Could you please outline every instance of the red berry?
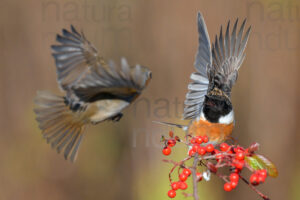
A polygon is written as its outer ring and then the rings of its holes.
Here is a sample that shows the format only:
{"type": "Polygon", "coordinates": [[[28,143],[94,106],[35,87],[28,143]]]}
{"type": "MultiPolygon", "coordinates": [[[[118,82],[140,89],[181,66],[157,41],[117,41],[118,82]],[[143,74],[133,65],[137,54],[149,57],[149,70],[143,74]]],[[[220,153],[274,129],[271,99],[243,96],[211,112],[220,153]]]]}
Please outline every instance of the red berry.
{"type": "Polygon", "coordinates": [[[215,149],[214,150],[212,153],[213,154],[219,154],[221,152],[219,150],[215,149]]]}
{"type": "Polygon", "coordinates": [[[259,170],[259,174],[263,177],[266,178],[267,176],[267,170],[263,169],[264,170],[259,170]]]}
{"type": "Polygon", "coordinates": [[[163,154],[166,155],[166,156],[171,154],[171,148],[169,147],[165,147],[162,151],[163,154]]]}
{"type": "Polygon", "coordinates": [[[187,168],[184,168],[182,172],[184,174],[188,176],[191,174],[191,170],[187,168]]]}
{"type": "Polygon", "coordinates": [[[239,178],[239,175],[237,173],[233,173],[229,175],[231,176],[229,177],[231,182],[238,182],[239,178]]]}
{"type": "Polygon", "coordinates": [[[168,195],[171,199],[172,198],[176,197],[176,191],[174,190],[170,190],[168,191],[168,195]]]}
{"type": "Polygon", "coordinates": [[[260,183],[264,183],[265,179],[264,177],[259,174],[258,175],[258,182],[260,183]]]}
{"type": "Polygon", "coordinates": [[[232,173],[239,173],[241,171],[238,169],[234,168],[233,170],[232,168],[232,173]]]}
{"type": "Polygon", "coordinates": [[[203,138],[201,136],[197,136],[199,137],[196,137],[196,143],[201,144],[203,143],[203,138]]]}
{"type": "Polygon", "coordinates": [[[197,172],[196,175],[198,183],[199,182],[203,179],[203,177],[201,173],[197,172]]]}
{"type": "Polygon", "coordinates": [[[179,189],[179,184],[180,186],[179,182],[173,182],[171,185],[172,189],[175,190],[179,189]]]}
{"type": "Polygon", "coordinates": [[[175,146],[176,142],[176,140],[172,139],[170,139],[170,141],[169,139],[167,143],[169,147],[171,147],[175,146]]]}
{"type": "Polygon", "coordinates": [[[179,179],[182,181],[186,181],[188,177],[186,174],[182,173],[179,175],[179,179]]]}
{"type": "Polygon", "coordinates": [[[191,149],[191,151],[190,149],[188,154],[190,155],[188,156],[193,156],[196,152],[195,151],[191,149]]]}
{"type": "Polygon", "coordinates": [[[235,159],[238,160],[244,160],[245,154],[242,152],[238,152],[237,154],[236,152],[235,159]]]}
{"type": "Polygon", "coordinates": [[[234,165],[236,168],[240,170],[243,169],[244,165],[244,160],[238,161],[240,160],[234,160],[234,165]]]}
{"type": "Polygon", "coordinates": [[[188,186],[186,182],[181,182],[179,183],[179,187],[182,191],[183,190],[187,189],[188,186]]]}
{"type": "Polygon", "coordinates": [[[235,181],[231,181],[233,182],[230,182],[232,189],[236,188],[236,187],[238,184],[239,183],[235,181]]]}
{"type": "Polygon", "coordinates": [[[235,153],[244,152],[244,151],[241,147],[237,147],[233,149],[235,153]]]}
{"type": "Polygon", "coordinates": [[[230,146],[226,143],[222,143],[221,145],[220,143],[220,150],[225,152],[226,151],[228,150],[230,146]]]}
{"type": "Polygon", "coordinates": [[[224,186],[224,190],[228,192],[232,190],[233,189],[231,183],[225,183],[224,186]]]}
{"type": "Polygon", "coordinates": [[[172,139],[174,135],[174,132],[173,131],[169,131],[169,135],[172,139]]]}
{"type": "Polygon", "coordinates": [[[202,136],[204,144],[205,142],[206,144],[209,140],[208,136],[204,135],[205,136],[202,136]]]}
{"type": "Polygon", "coordinates": [[[256,174],[252,174],[250,177],[250,183],[253,185],[258,185],[259,184],[258,175],[256,174]]]}
{"type": "Polygon", "coordinates": [[[214,148],[215,147],[211,144],[208,144],[206,147],[206,151],[209,152],[213,152],[214,148]]]}
{"type": "Polygon", "coordinates": [[[201,145],[195,144],[192,146],[192,150],[196,152],[199,150],[200,146],[201,145]]]}
{"type": "Polygon", "coordinates": [[[205,147],[201,147],[201,145],[198,150],[198,154],[201,155],[205,155],[206,153],[205,147]]]}
{"type": "Polygon", "coordinates": [[[193,138],[190,140],[191,144],[195,144],[196,143],[196,139],[194,138],[193,138]]]}

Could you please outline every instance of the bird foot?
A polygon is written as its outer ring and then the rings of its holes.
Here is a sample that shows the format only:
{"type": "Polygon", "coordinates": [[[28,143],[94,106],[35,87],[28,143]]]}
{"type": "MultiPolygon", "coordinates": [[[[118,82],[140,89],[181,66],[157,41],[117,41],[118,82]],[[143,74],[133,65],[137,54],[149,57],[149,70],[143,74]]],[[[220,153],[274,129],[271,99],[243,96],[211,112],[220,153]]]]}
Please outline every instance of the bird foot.
{"type": "Polygon", "coordinates": [[[113,122],[117,122],[122,118],[123,114],[122,113],[118,113],[118,114],[112,117],[111,119],[113,122]]]}

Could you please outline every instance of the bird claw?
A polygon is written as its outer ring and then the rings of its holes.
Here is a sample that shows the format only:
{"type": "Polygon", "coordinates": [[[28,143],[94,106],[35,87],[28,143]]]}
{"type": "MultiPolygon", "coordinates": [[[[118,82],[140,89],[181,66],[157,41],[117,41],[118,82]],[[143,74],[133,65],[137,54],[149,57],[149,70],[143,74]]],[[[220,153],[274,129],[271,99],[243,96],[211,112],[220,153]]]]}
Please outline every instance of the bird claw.
{"type": "Polygon", "coordinates": [[[111,119],[113,122],[117,122],[122,118],[123,114],[122,113],[118,113],[118,114],[112,117],[111,119]]]}

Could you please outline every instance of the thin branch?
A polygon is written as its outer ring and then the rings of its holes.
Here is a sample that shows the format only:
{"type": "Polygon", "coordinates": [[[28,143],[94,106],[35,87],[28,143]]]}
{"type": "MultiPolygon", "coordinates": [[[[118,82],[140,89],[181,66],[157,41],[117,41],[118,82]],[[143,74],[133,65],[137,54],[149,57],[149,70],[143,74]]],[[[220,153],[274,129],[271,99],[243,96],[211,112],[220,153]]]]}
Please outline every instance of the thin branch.
{"type": "Polygon", "coordinates": [[[172,163],[174,165],[170,171],[169,174],[169,179],[170,183],[172,183],[172,179],[171,176],[173,172],[176,168],[177,167],[183,164],[184,164],[184,162],[191,159],[193,157],[188,157],[179,162],[176,162],[172,160],[168,160],[164,159],[161,161],[168,163],[172,163]]]}
{"type": "Polygon", "coordinates": [[[193,194],[194,200],[199,200],[197,185],[198,185],[197,183],[198,181],[197,176],[196,172],[197,174],[197,167],[199,160],[198,153],[196,153],[194,159],[192,170],[193,186],[193,194]]]}
{"type": "Polygon", "coordinates": [[[245,178],[240,175],[238,176],[254,191],[262,198],[265,200],[270,200],[270,198],[265,195],[258,190],[258,189],[248,182],[245,178]]]}

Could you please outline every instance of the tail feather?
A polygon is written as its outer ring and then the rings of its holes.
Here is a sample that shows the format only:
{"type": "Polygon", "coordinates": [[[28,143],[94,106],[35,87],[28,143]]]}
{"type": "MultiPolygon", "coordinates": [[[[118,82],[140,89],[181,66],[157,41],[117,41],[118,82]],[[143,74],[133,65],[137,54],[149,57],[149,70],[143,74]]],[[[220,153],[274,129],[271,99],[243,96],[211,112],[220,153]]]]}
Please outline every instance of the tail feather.
{"type": "Polygon", "coordinates": [[[63,97],[60,97],[48,92],[43,91],[38,93],[36,99],[35,98],[36,108],[33,110],[36,114],[36,119],[39,123],[39,127],[42,131],[43,137],[46,139],[47,143],[50,143],[52,148],[55,148],[58,153],[63,152],[65,159],[70,159],[73,163],[76,159],[77,153],[84,134],[83,135],[85,125],[83,122],[76,118],[75,113],[71,111],[67,105],[65,105],[63,97]]]}
{"type": "Polygon", "coordinates": [[[187,130],[188,126],[187,125],[183,125],[172,123],[167,122],[153,121],[153,122],[158,124],[165,125],[172,127],[176,127],[184,130],[187,130]]]}
{"type": "Polygon", "coordinates": [[[67,159],[69,155],[70,157],[70,159],[73,160],[76,158],[77,152],[83,136],[80,132],[81,132],[81,129],[77,129],[75,133],[73,135],[71,140],[67,146],[65,150],[64,155],[65,159],[67,159]]]}

